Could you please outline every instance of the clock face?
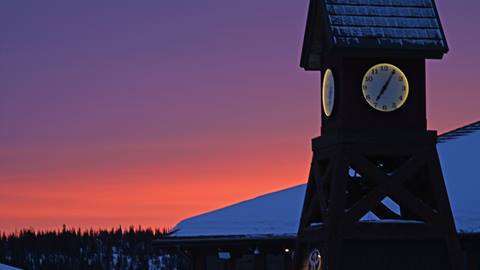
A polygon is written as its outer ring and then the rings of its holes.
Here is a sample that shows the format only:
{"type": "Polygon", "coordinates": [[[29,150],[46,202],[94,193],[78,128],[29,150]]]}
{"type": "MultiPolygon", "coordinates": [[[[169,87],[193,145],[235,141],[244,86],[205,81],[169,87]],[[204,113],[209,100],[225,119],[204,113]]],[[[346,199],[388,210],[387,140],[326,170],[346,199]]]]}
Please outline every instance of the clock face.
{"type": "Polygon", "coordinates": [[[369,69],[364,76],[362,84],[363,95],[368,104],[377,110],[384,112],[390,112],[399,108],[404,104],[408,97],[409,91],[409,86],[407,78],[403,72],[396,66],[384,63],[373,66],[369,69]]]}
{"type": "Polygon", "coordinates": [[[326,116],[331,116],[331,115],[333,111],[335,95],[335,84],[334,80],[333,73],[330,69],[327,69],[325,73],[323,78],[322,89],[322,95],[323,109],[326,116]]]}

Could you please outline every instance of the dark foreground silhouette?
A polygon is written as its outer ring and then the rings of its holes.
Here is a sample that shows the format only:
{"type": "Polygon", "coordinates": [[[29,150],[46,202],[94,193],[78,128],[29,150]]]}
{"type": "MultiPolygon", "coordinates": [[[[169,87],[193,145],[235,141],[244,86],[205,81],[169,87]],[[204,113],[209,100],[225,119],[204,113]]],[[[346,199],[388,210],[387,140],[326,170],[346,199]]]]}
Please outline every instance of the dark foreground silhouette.
{"type": "Polygon", "coordinates": [[[132,227],[125,229],[120,228],[108,230],[92,230],[68,229],[64,226],[62,230],[56,231],[42,231],[24,230],[10,234],[2,234],[0,240],[0,262],[24,269],[33,269],[37,270],[50,269],[145,269],[153,270],[160,269],[174,269],[175,258],[168,255],[162,255],[151,249],[152,240],[168,236],[168,230],[136,228],[132,227]]]}

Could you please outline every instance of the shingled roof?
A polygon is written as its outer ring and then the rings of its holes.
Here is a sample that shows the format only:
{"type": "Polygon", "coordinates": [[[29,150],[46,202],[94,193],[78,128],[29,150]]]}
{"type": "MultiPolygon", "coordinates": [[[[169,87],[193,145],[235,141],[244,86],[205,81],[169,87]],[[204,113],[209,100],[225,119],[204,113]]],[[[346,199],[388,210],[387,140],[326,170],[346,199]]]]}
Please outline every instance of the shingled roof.
{"type": "Polygon", "coordinates": [[[480,120],[476,122],[472,123],[463,127],[450,131],[446,133],[442,134],[442,136],[438,137],[438,141],[439,143],[443,143],[456,138],[480,131],[480,120]]]}
{"type": "Polygon", "coordinates": [[[428,58],[441,58],[449,49],[442,28],[434,0],[311,0],[309,10],[303,49],[301,66],[307,69],[317,69],[314,64],[318,64],[319,58],[322,52],[338,51],[343,52],[354,49],[373,50],[377,53],[407,53],[414,56],[428,58]]]}

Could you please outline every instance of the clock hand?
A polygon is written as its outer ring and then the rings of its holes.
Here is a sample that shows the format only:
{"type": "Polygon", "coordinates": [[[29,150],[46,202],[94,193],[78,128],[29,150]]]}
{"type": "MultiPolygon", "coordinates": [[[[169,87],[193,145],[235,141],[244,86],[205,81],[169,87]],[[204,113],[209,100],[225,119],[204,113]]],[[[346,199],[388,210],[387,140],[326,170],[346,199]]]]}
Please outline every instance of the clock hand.
{"type": "Polygon", "coordinates": [[[392,70],[392,72],[389,77],[388,79],[383,86],[379,94],[376,98],[376,100],[377,102],[384,93],[386,89],[387,89],[390,82],[393,77],[394,73],[395,75],[395,70],[392,70]]]}

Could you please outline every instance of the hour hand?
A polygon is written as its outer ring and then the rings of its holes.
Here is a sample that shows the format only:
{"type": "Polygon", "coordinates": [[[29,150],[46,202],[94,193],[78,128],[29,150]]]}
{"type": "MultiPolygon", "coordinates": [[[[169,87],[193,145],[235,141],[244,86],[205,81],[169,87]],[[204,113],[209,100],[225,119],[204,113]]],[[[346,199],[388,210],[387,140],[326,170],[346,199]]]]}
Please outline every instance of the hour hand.
{"type": "Polygon", "coordinates": [[[387,89],[388,85],[389,84],[385,84],[382,88],[379,94],[377,95],[376,100],[377,101],[378,101],[385,91],[387,89]]]}
{"type": "Polygon", "coordinates": [[[388,79],[383,86],[380,92],[376,98],[376,101],[378,101],[384,93],[386,89],[387,89],[390,82],[392,78],[395,73],[395,69],[394,71],[393,69],[388,79]]]}

